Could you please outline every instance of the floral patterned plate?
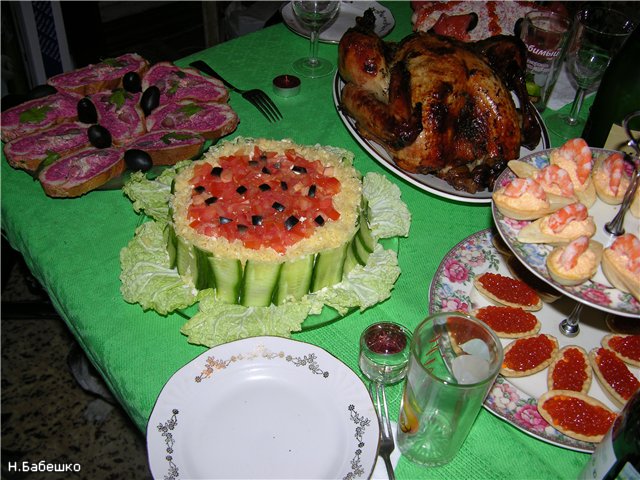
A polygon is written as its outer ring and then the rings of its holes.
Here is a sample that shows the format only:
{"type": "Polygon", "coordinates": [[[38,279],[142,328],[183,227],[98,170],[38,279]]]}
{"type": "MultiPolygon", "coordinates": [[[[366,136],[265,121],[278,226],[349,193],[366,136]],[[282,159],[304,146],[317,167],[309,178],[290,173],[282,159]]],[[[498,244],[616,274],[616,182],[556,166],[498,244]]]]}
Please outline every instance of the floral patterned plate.
{"type": "Polygon", "coordinates": [[[244,339],[217,346],[205,352],[176,372],[165,385],[158,398],[147,427],[147,442],[149,462],[153,477],[174,480],[192,478],[369,478],[376,463],[379,433],[379,427],[373,403],[365,385],[351,369],[321,348],[305,343],[284,338],[263,336],[244,339]]]}
{"type": "MultiPolygon", "coordinates": [[[[492,230],[483,230],[463,240],[446,255],[435,273],[430,288],[430,314],[440,311],[470,311],[490,304],[477,292],[473,285],[474,277],[488,271],[513,277],[506,265],[506,260],[492,244],[492,230]]],[[[594,444],[573,439],[557,431],[544,420],[537,411],[537,398],[547,391],[546,379],[548,368],[529,377],[509,378],[499,376],[483,404],[487,410],[530,435],[548,443],[569,449],[584,452],[593,452],[594,444]]],[[[610,333],[605,324],[604,314],[600,310],[589,307],[583,308],[580,320],[580,333],[572,339],[559,334],[558,324],[570,314],[575,302],[566,297],[552,303],[545,303],[540,311],[534,313],[542,325],[541,332],[551,334],[558,339],[560,348],[570,344],[582,346],[588,351],[598,346],[603,336],[610,333]]],[[[619,410],[605,395],[594,376],[588,394],[604,403],[615,412],[619,410]]],[[[640,376],[640,368],[630,368],[636,376],[640,376]]],[[[512,339],[502,339],[503,346],[508,345],[512,339]]]]}
{"type": "MultiPolygon", "coordinates": [[[[600,268],[593,279],[577,286],[569,287],[560,285],[553,280],[548,273],[546,265],[546,256],[552,250],[551,246],[544,244],[524,244],[517,241],[518,232],[530,221],[519,221],[506,217],[499,212],[493,202],[492,207],[495,224],[501,236],[516,256],[526,267],[543,280],[551,284],[560,291],[575,300],[607,312],[628,317],[640,317],[640,303],[629,294],[612,287],[602,272],[600,268]]],[[[604,225],[614,217],[620,207],[606,204],[598,199],[589,211],[597,226],[597,230],[594,238],[606,247],[616,238],[606,232],[604,225]]],[[[544,150],[521,158],[521,160],[540,168],[548,165],[550,150],[544,150]]],[[[640,220],[627,212],[624,223],[625,231],[640,236],[640,220]]],[[[515,175],[510,169],[506,169],[497,180],[497,185],[503,185],[514,179],[515,175]]],[[[593,155],[608,154],[614,151],[592,148],[593,155]]]]}

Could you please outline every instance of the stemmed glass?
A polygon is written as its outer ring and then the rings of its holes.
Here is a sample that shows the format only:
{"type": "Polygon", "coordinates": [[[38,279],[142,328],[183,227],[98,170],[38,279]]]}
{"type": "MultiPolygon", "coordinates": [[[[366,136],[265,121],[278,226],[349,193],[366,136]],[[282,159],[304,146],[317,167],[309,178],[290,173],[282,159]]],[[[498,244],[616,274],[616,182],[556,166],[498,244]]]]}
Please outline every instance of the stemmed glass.
{"type": "Polygon", "coordinates": [[[585,122],[578,117],[580,112],[587,89],[596,85],[601,79],[611,59],[619,49],[633,29],[634,25],[623,13],[611,9],[595,7],[590,7],[578,12],[574,21],[572,35],[566,54],[567,67],[577,84],[577,91],[569,114],[552,114],[544,121],[550,130],[566,139],[578,137],[581,133],[585,122]]]}
{"type": "Polygon", "coordinates": [[[340,1],[323,1],[293,0],[292,5],[293,11],[297,18],[306,26],[310,29],[310,51],[309,56],[296,60],[293,65],[294,71],[300,75],[309,78],[316,78],[330,74],[333,70],[333,65],[329,60],[318,57],[319,30],[335,17],[339,9],[340,1]]]}

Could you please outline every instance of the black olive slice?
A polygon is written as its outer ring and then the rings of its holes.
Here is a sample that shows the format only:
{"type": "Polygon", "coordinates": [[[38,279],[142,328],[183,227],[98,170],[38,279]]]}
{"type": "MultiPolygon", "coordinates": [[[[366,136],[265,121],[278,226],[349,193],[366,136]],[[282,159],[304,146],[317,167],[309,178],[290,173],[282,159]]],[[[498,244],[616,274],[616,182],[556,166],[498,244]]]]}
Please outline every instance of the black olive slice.
{"type": "Polygon", "coordinates": [[[250,166],[254,167],[259,165],[259,162],[255,160],[249,160],[249,162],[248,162],[250,166]]]}
{"type": "Polygon", "coordinates": [[[272,167],[278,169],[282,168],[281,167],[281,163],[280,162],[276,162],[272,164],[272,167]]]}
{"type": "Polygon", "coordinates": [[[315,184],[314,184],[310,186],[308,192],[308,197],[313,198],[315,197],[317,188],[315,184]]]}
{"type": "Polygon", "coordinates": [[[264,192],[270,190],[271,188],[268,184],[264,184],[264,183],[260,185],[259,184],[259,189],[264,192]]]}
{"type": "Polygon", "coordinates": [[[320,215],[318,215],[314,220],[316,224],[318,224],[320,226],[324,225],[325,221],[323,217],[320,215]]]}
{"type": "Polygon", "coordinates": [[[237,229],[239,233],[245,233],[248,229],[248,227],[246,225],[242,224],[237,224],[237,229]]]}
{"type": "Polygon", "coordinates": [[[262,173],[267,174],[271,174],[271,172],[267,167],[263,167],[262,169],[262,173]]]}
{"type": "Polygon", "coordinates": [[[287,218],[284,223],[286,230],[290,230],[300,221],[296,217],[292,215],[287,218]]]}
{"type": "Polygon", "coordinates": [[[223,167],[216,166],[218,167],[213,167],[210,173],[213,177],[214,176],[220,177],[221,174],[223,169],[221,168],[223,167]]]}
{"type": "Polygon", "coordinates": [[[251,217],[252,221],[252,225],[257,226],[258,226],[262,225],[263,217],[259,215],[254,215],[251,217]]]}
{"type": "Polygon", "coordinates": [[[233,220],[227,217],[221,216],[219,218],[219,223],[222,224],[227,224],[233,221],[233,220]]]}
{"type": "Polygon", "coordinates": [[[208,205],[209,205],[213,204],[217,202],[218,198],[214,196],[210,197],[205,200],[205,204],[208,205]]]}
{"type": "Polygon", "coordinates": [[[305,167],[295,165],[290,169],[293,171],[298,174],[307,173],[307,171],[305,167]]]}
{"type": "Polygon", "coordinates": [[[195,193],[201,194],[201,193],[205,192],[206,188],[203,186],[197,186],[193,189],[197,192],[195,193]]]}
{"type": "Polygon", "coordinates": [[[243,195],[247,190],[248,189],[244,186],[239,186],[236,190],[237,193],[241,195],[243,195]]]}
{"type": "Polygon", "coordinates": [[[285,181],[281,181],[280,184],[282,190],[284,191],[288,190],[288,185],[285,181]]]}
{"type": "Polygon", "coordinates": [[[285,210],[285,206],[281,204],[278,202],[274,202],[271,207],[280,212],[281,212],[285,210]]]}

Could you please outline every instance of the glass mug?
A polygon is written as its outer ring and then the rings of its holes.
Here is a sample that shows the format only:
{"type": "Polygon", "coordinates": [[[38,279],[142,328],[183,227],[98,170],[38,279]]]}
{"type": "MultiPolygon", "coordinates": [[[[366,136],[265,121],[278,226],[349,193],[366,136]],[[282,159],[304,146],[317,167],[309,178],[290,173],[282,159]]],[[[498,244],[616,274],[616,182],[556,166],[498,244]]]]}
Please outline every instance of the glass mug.
{"type": "Polygon", "coordinates": [[[500,340],[488,326],[476,318],[460,312],[442,312],[429,317],[418,326],[412,336],[409,364],[400,410],[398,426],[398,446],[404,456],[412,462],[427,466],[437,466],[447,464],[457,453],[467,436],[487,395],[499,372],[503,361],[503,350],[500,340]]]}

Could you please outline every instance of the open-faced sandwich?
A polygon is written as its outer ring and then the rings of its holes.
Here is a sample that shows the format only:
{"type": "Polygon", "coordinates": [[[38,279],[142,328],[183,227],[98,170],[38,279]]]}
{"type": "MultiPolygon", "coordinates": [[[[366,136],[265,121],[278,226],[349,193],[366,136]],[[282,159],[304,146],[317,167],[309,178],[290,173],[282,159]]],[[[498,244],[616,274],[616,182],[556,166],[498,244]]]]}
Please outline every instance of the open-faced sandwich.
{"type": "Polygon", "coordinates": [[[592,379],[592,373],[587,353],[582,347],[575,345],[569,345],[564,347],[559,351],[549,367],[547,374],[547,386],[549,390],[569,390],[587,394],[591,385],[592,379]]]}
{"type": "Polygon", "coordinates": [[[500,373],[506,377],[520,377],[532,375],[542,370],[551,364],[559,348],[557,339],[553,336],[548,334],[539,334],[521,338],[512,341],[504,350],[504,358],[502,367],[500,373]]]}
{"type": "Polygon", "coordinates": [[[640,389],[640,382],[633,374],[621,358],[612,350],[598,346],[589,352],[589,360],[599,382],[606,395],[617,405],[622,407],[637,390],[640,389]]]}
{"type": "Polygon", "coordinates": [[[496,273],[487,272],[474,277],[474,286],[483,296],[496,305],[503,305],[520,308],[529,311],[536,311],[542,309],[542,301],[539,295],[523,281],[519,280],[496,273]]]}
{"type": "Polygon", "coordinates": [[[593,443],[599,443],[610,428],[618,415],[596,399],[579,392],[568,390],[550,390],[539,397],[537,407],[540,414],[550,425],[567,436],[580,440],[593,443]]]}
{"type": "Polygon", "coordinates": [[[603,347],[613,351],[626,363],[640,368],[640,335],[636,334],[608,334],[600,341],[603,347]]]}
{"type": "Polygon", "coordinates": [[[499,338],[519,338],[537,334],[542,326],[535,315],[519,307],[501,306],[495,306],[491,305],[480,308],[472,312],[472,315],[486,323],[496,334],[499,338]]]}

